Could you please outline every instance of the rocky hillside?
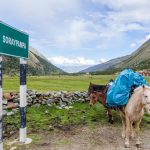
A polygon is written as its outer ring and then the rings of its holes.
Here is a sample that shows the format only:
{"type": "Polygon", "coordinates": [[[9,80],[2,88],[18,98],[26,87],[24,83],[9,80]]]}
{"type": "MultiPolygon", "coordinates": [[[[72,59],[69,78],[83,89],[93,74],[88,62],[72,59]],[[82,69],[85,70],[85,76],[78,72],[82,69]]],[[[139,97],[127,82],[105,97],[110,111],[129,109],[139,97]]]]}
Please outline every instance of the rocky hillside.
{"type": "Polygon", "coordinates": [[[134,52],[130,55],[129,55],[122,57],[114,59],[111,60],[104,63],[93,66],[81,71],[82,72],[99,72],[106,71],[104,72],[110,71],[111,73],[113,69],[114,70],[113,72],[124,69],[124,68],[128,68],[128,67],[133,69],[136,70],[146,69],[150,69],[150,39],[143,44],[134,52]]]}
{"type": "Polygon", "coordinates": [[[134,52],[130,55],[130,57],[120,63],[116,65],[115,64],[115,68],[124,68],[129,67],[137,70],[138,69],[149,69],[150,67],[150,40],[147,41],[143,44],[134,52]]]}
{"type": "MultiPolygon", "coordinates": [[[[36,50],[32,48],[30,48],[29,55],[28,65],[27,72],[28,75],[44,75],[55,74],[64,73],[64,71],[58,68],[52,64],[42,55],[36,50]]],[[[12,76],[10,75],[15,75],[19,74],[19,59],[17,58],[7,56],[3,56],[3,73],[12,76]]]]}
{"type": "Polygon", "coordinates": [[[104,63],[103,63],[93,66],[81,71],[81,73],[86,72],[92,72],[103,71],[113,67],[115,65],[123,61],[124,60],[125,60],[130,57],[129,56],[128,54],[127,56],[125,56],[113,59],[108,61],[104,63]]]}

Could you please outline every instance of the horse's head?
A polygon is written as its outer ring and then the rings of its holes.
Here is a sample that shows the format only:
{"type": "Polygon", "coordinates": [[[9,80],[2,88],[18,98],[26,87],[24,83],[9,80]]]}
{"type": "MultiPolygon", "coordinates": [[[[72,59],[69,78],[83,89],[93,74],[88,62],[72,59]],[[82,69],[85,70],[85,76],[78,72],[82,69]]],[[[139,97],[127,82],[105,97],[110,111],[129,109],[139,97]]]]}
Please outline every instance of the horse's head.
{"type": "Polygon", "coordinates": [[[145,85],[142,86],[143,90],[142,100],[142,104],[146,106],[147,108],[148,106],[150,110],[150,87],[144,86],[145,85]]]}
{"type": "Polygon", "coordinates": [[[90,104],[89,102],[90,106],[94,106],[92,105],[97,104],[95,103],[99,101],[100,102],[105,106],[106,103],[105,96],[106,98],[105,93],[101,92],[94,91],[90,94],[89,98],[90,100],[90,104]]]}
{"type": "Polygon", "coordinates": [[[94,91],[90,94],[89,99],[90,97],[90,104],[89,102],[90,106],[93,106],[98,100],[99,99],[98,92],[94,91]]]}

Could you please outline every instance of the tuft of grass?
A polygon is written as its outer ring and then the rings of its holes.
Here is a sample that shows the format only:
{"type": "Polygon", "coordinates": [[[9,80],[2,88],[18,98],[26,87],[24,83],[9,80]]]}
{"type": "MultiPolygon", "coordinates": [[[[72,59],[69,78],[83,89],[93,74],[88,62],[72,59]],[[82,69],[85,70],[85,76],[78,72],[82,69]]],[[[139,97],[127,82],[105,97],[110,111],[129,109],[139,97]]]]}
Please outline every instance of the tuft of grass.
{"type": "Polygon", "coordinates": [[[62,146],[70,144],[70,141],[66,139],[64,140],[65,139],[61,140],[56,143],[57,145],[62,146]]]}

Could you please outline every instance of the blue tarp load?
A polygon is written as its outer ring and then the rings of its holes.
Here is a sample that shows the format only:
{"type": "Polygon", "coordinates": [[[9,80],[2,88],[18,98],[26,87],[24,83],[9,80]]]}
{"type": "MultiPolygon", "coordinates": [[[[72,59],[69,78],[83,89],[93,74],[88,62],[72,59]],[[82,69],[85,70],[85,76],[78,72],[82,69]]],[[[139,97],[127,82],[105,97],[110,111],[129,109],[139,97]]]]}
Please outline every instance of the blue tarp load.
{"type": "Polygon", "coordinates": [[[109,89],[107,93],[107,98],[106,102],[108,107],[119,107],[127,104],[127,103],[129,99],[130,94],[132,86],[134,85],[138,87],[142,85],[148,85],[146,81],[142,75],[136,72],[135,72],[131,69],[125,69],[125,70],[121,72],[119,76],[116,78],[114,82],[109,89]]]}

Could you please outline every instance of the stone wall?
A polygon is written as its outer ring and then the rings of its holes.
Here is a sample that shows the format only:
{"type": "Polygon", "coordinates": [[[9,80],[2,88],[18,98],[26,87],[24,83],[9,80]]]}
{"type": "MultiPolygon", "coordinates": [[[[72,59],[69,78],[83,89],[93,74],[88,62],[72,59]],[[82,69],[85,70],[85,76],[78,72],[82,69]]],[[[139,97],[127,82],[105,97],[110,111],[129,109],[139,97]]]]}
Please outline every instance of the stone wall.
{"type": "MultiPolygon", "coordinates": [[[[78,91],[72,92],[62,91],[56,92],[52,91],[44,93],[35,91],[33,90],[28,90],[27,93],[27,105],[30,106],[35,106],[46,105],[51,106],[55,105],[57,109],[58,108],[60,109],[65,108],[69,108],[69,106],[76,102],[85,102],[89,100],[87,93],[87,92],[78,91]]],[[[6,115],[12,115],[19,110],[19,93],[5,93],[3,97],[3,114],[6,115]],[[8,109],[12,109],[12,111],[7,111],[8,109]]]]}

